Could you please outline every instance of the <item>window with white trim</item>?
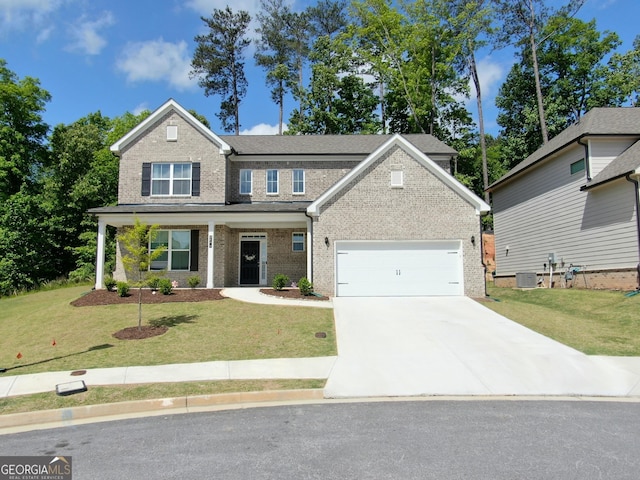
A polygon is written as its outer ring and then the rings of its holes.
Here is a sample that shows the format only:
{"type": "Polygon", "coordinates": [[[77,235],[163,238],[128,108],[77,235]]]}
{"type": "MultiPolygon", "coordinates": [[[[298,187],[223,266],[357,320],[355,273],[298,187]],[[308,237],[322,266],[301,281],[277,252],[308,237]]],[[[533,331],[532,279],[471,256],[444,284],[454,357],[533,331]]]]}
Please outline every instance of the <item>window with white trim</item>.
{"type": "Polygon", "coordinates": [[[274,195],[279,193],[279,175],[278,170],[272,169],[266,170],[266,193],[269,194],[274,195]]]}
{"type": "Polygon", "coordinates": [[[293,194],[305,194],[305,171],[302,169],[294,169],[292,172],[292,190],[293,194]]]}
{"type": "Polygon", "coordinates": [[[188,271],[190,266],[191,230],[158,230],[155,237],[150,243],[150,250],[153,251],[164,246],[164,252],[155,260],[151,263],[150,270],[188,271]]]}
{"type": "Polygon", "coordinates": [[[151,195],[174,196],[187,196],[191,195],[191,190],[192,172],[191,163],[153,163],[151,170],[151,195]]]}
{"type": "Polygon", "coordinates": [[[241,169],[240,172],[240,195],[252,195],[252,170],[248,169],[241,169]]]}
{"type": "Polygon", "coordinates": [[[304,252],[305,250],[305,233],[303,232],[294,232],[292,235],[292,251],[297,252],[304,252]]]}

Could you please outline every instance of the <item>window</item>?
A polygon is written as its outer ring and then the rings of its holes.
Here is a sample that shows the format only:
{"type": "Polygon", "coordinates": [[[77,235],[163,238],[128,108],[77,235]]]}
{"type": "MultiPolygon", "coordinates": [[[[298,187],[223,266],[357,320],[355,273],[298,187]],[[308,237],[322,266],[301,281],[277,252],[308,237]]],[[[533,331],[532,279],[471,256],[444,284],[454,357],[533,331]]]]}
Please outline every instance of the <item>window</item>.
{"type": "Polygon", "coordinates": [[[570,165],[570,171],[571,175],[578,173],[585,170],[585,159],[580,159],[570,165]]]}
{"type": "Polygon", "coordinates": [[[161,230],[157,232],[155,239],[150,243],[150,249],[153,251],[160,247],[164,247],[165,251],[157,259],[153,261],[150,267],[151,270],[167,270],[171,271],[182,270],[189,270],[190,251],[191,243],[191,230],[161,230]]]}
{"type": "Polygon", "coordinates": [[[304,170],[300,169],[294,169],[292,173],[292,190],[293,194],[305,194],[305,174],[304,170]]]}
{"type": "Polygon", "coordinates": [[[404,187],[403,186],[403,171],[401,170],[392,170],[391,173],[391,178],[390,183],[391,187],[398,188],[404,187]]]}
{"type": "Polygon", "coordinates": [[[298,232],[294,232],[292,235],[292,250],[295,252],[301,252],[305,251],[305,233],[298,232]]]}
{"type": "Polygon", "coordinates": [[[176,163],[176,164],[162,163],[152,164],[151,183],[151,195],[166,195],[187,196],[191,194],[191,163],[176,163]]]}
{"type": "Polygon", "coordinates": [[[244,170],[240,170],[240,195],[252,195],[252,170],[246,170],[242,169],[244,170]]]}
{"type": "Polygon", "coordinates": [[[267,170],[266,175],[266,194],[278,194],[279,192],[278,170],[267,170]]]}

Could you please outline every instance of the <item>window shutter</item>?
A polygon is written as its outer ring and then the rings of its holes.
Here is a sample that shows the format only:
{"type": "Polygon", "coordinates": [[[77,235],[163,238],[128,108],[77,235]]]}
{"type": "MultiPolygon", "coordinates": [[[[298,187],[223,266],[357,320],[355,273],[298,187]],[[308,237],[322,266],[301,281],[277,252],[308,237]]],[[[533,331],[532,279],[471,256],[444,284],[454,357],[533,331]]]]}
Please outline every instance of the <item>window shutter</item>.
{"type": "Polygon", "coordinates": [[[200,196],[200,164],[201,163],[197,162],[192,164],[192,189],[191,196],[200,196]]]}
{"type": "Polygon", "coordinates": [[[199,269],[198,261],[199,257],[199,230],[191,230],[191,242],[190,249],[191,247],[190,256],[191,256],[190,263],[190,271],[198,271],[199,269]]]}
{"type": "Polygon", "coordinates": [[[142,168],[142,177],[141,196],[150,196],[151,190],[151,163],[143,163],[142,168]]]}

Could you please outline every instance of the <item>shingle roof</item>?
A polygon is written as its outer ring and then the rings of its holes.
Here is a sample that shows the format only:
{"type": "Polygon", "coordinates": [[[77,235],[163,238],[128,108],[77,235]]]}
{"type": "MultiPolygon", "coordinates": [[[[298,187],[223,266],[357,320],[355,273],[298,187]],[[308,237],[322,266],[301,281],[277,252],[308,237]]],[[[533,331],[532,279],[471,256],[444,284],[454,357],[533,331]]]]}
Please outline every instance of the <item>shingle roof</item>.
{"type": "Polygon", "coordinates": [[[492,190],[497,186],[512,177],[523,171],[582,137],[589,135],[640,135],[640,107],[619,107],[617,108],[594,108],[585,114],[580,121],[572,125],[553,138],[546,144],[541,147],[498,180],[488,187],[492,190]]]}
{"type": "Polygon", "coordinates": [[[640,168],[640,141],[636,141],[633,145],[612,161],[598,174],[590,181],[586,184],[584,188],[587,189],[633,172],[640,168]]]}
{"type": "MultiPolygon", "coordinates": [[[[238,155],[335,155],[339,154],[354,155],[368,155],[392,137],[391,135],[248,135],[243,136],[219,136],[225,143],[229,144],[238,155]]],[[[425,154],[439,154],[456,155],[457,153],[454,149],[432,136],[423,134],[407,134],[402,136],[425,154]]]]}

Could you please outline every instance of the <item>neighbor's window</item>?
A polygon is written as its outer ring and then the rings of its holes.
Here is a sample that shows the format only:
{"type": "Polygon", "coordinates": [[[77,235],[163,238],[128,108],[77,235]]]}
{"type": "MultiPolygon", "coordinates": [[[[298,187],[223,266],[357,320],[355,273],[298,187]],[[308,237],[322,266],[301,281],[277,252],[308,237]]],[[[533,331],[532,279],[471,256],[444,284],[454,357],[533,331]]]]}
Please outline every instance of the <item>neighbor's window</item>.
{"type": "Polygon", "coordinates": [[[301,169],[294,169],[292,173],[292,190],[293,194],[305,194],[305,171],[301,169]]]}
{"type": "Polygon", "coordinates": [[[151,195],[166,195],[187,196],[191,194],[191,182],[192,178],[191,171],[191,163],[157,163],[152,164],[151,187],[151,195]]]}
{"type": "Polygon", "coordinates": [[[279,192],[278,170],[271,169],[266,171],[266,194],[278,194],[279,192]]]}
{"type": "Polygon", "coordinates": [[[301,232],[294,232],[292,235],[292,250],[295,252],[301,252],[305,251],[305,233],[301,232]]]}
{"type": "Polygon", "coordinates": [[[585,159],[580,159],[570,165],[570,171],[571,175],[578,173],[585,170],[585,159]]]}
{"type": "Polygon", "coordinates": [[[252,195],[252,170],[244,169],[240,171],[240,195],[252,195]]]}
{"type": "Polygon", "coordinates": [[[190,252],[191,234],[190,230],[161,230],[157,232],[155,239],[149,244],[152,251],[164,246],[165,250],[157,259],[153,261],[150,267],[151,270],[167,270],[171,271],[182,270],[189,270],[190,252]]]}

